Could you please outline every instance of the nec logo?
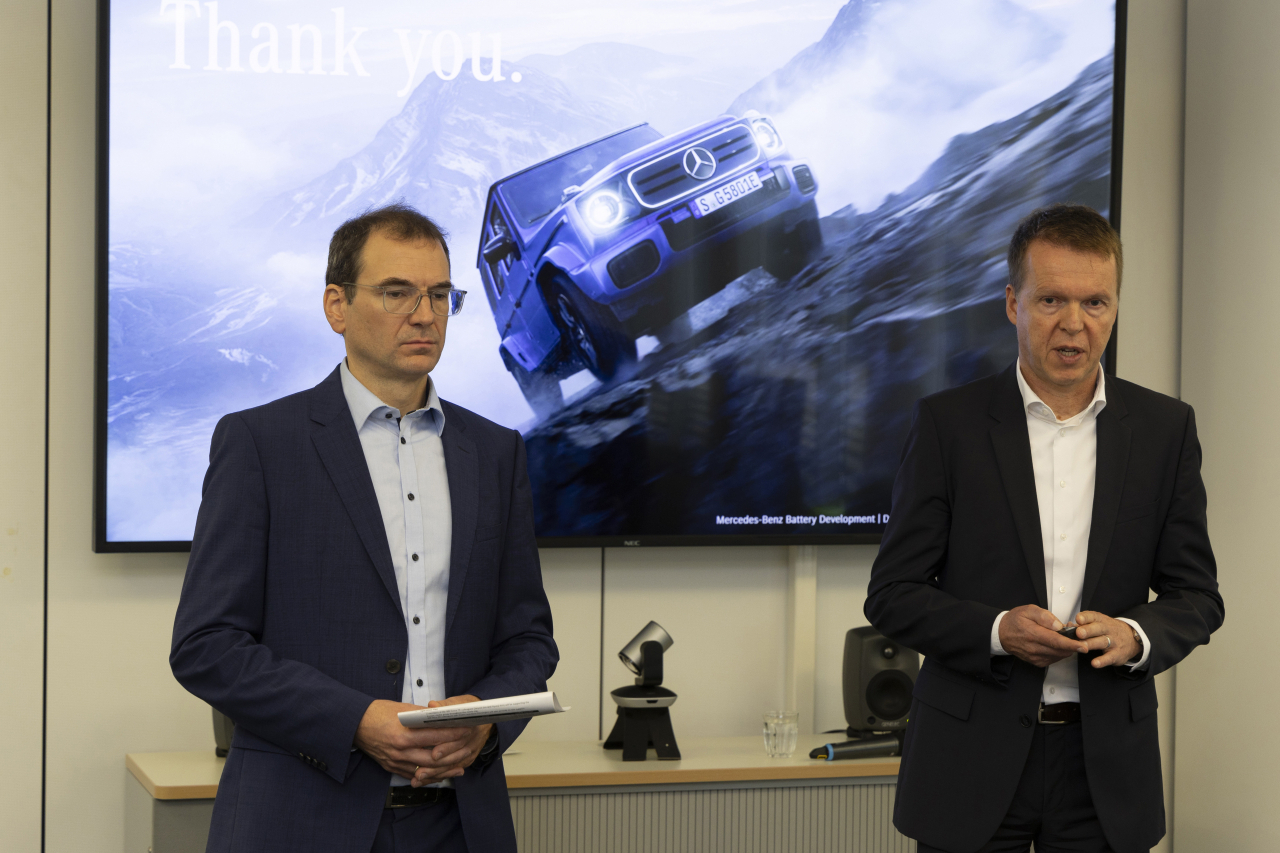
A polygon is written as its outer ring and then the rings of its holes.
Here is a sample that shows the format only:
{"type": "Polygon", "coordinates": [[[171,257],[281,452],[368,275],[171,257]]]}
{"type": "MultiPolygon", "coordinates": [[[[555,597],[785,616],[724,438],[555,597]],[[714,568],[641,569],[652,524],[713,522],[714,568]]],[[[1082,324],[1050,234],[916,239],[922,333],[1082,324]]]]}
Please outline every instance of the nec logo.
{"type": "Polygon", "coordinates": [[[640,540],[624,540],[623,545],[627,547],[636,547],[640,545],[640,540]]]}

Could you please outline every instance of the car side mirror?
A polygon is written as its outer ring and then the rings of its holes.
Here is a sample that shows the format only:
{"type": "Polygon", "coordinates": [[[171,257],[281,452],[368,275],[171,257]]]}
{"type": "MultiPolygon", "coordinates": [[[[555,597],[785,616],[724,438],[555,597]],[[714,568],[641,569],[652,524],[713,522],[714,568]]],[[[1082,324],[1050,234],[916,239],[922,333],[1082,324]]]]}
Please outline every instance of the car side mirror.
{"type": "Polygon", "coordinates": [[[501,261],[514,252],[516,248],[514,243],[506,233],[497,233],[484,244],[482,254],[486,262],[495,264],[501,261]]]}

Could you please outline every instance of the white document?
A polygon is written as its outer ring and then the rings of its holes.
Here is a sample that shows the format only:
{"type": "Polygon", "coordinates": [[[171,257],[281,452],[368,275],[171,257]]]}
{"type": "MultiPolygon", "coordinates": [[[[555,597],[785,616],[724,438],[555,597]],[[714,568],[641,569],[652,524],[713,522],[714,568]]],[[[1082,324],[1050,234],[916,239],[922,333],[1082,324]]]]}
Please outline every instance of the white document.
{"type": "Polygon", "coordinates": [[[440,707],[401,712],[397,715],[402,725],[409,728],[444,727],[464,727],[526,718],[564,712],[571,708],[561,706],[553,691],[487,700],[440,707]]]}

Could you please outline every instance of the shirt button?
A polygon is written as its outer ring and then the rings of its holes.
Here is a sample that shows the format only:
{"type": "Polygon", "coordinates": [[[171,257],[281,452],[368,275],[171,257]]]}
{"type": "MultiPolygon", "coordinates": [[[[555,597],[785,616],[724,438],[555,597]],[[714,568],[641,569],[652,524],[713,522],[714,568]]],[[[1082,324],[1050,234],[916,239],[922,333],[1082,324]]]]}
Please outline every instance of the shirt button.
{"type": "Polygon", "coordinates": [[[413,561],[417,561],[419,560],[419,556],[417,553],[413,553],[411,557],[413,561]]]}
{"type": "Polygon", "coordinates": [[[400,440],[401,444],[406,444],[406,439],[403,437],[401,437],[400,440]]]}
{"type": "Polygon", "coordinates": [[[1061,436],[1065,436],[1066,434],[1066,429],[1065,428],[1059,430],[1059,435],[1061,436]]]}
{"type": "Polygon", "coordinates": [[[385,412],[385,418],[390,420],[393,416],[391,412],[387,412],[386,414],[385,412]]]}
{"type": "Polygon", "coordinates": [[[1065,480],[1061,480],[1063,481],[1060,481],[1060,487],[1065,488],[1066,484],[1065,480]]]}
{"type": "Polygon", "coordinates": [[[1058,592],[1059,590],[1059,593],[1065,594],[1065,586],[1060,586],[1058,592]]]}
{"type": "Polygon", "coordinates": [[[408,493],[408,498],[411,502],[415,499],[413,493],[408,493]]]}
{"type": "Polygon", "coordinates": [[[1061,534],[1060,535],[1060,539],[1065,541],[1067,537],[1067,534],[1063,533],[1061,534]]]}
{"type": "Polygon", "coordinates": [[[1052,688],[1052,686],[1049,691],[1052,694],[1056,694],[1056,688],[1052,688]]]}
{"type": "Polygon", "coordinates": [[[423,687],[423,680],[421,679],[417,679],[415,684],[419,687],[423,687]]]}
{"type": "Polygon", "coordinates": [[[391,659],[386,662],[385,666],[387,673],[395,674],[399,672],[401,667],[400,662],[395,659],[391,659]]]}

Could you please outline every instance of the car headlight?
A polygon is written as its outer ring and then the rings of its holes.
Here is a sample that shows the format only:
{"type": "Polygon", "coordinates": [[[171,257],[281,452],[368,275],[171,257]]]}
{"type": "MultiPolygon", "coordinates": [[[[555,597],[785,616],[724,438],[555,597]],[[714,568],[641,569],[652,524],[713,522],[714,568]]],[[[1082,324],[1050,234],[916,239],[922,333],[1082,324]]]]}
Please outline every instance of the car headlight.
{"type": "Polygon", "coordinates": [[[629,190],[618,181],[597,189],[580,198],[577,203],[580,212],[592,230],[603,234],[611,231],[634,218],[640,213],[640,209],[629,190]]]}
{"type": "Polygon", "coordinates": [[[771,152],[779,150],[784,146],[780,135],[769,119],[765,118],[760,118],[752,121],[751,126],[757,142],[767,151],[771,152]]]}
{"type": "Polygon", "coordinates": [[[606,229],[614,227],[621,222],[622,214],[622,208],[621,199],[612,190],[601,190],[591,195],[584,204],[584,214],[592,225],[600,229],[606,229]]]}

